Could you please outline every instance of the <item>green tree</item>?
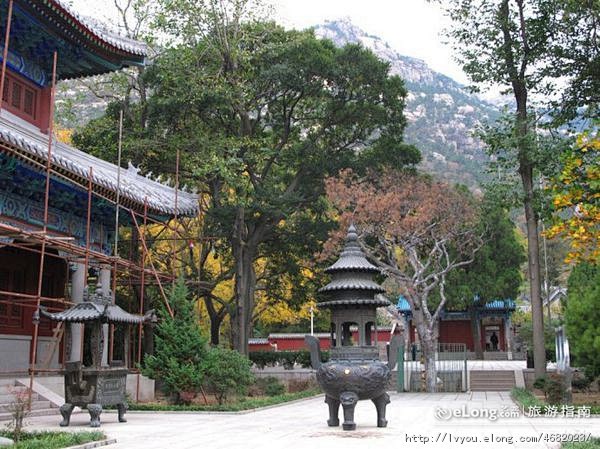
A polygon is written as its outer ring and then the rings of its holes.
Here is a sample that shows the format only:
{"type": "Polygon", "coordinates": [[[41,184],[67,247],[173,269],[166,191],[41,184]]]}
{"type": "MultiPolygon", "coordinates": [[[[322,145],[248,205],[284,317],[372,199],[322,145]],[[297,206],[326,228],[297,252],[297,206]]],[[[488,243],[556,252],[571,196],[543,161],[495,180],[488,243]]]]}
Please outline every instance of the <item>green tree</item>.
{"type": "Polygon", "coordinates": [[[552,62],[547,66],[552,75],[566,83],[566,88],[560,93],[559,98],[551,103],[554,123],[563,124],[572,121],[576,124],[580,124],[580,118],[598,118],[600,99],[600,40],[597,35],[600,27],[600,2],[596,0],[554,0],[559,8],[554,28],[552,62]]]}
{"type": "MultiPolygon", "coordinates": [[[[181,155],[181,182],[190,182],[199,187],[205,198],[206,215],[203,228],[213,243],[210,250],[229,260],[235,286],[232,299],[217,298],[208,290],[198,295],[215,304],[215,319],[222,319],[224,309],[230,315],[233,347],[245,353],[256,315],[256,290],[276,286],[280,276],[301,272],[298,268],[319,249],[331,226],[326,210],[323,179],[349,166],[362,171],[365,167],[400,166],[419,162],[419,151],[402,143],[406,91],[400,78],[389,75],[389,66],[357,44],[338,49],[330,41],[316,39],[311,31],[287,31],[272,23],[257,21],[254,12],[255,1],[218,1],[163,0],[157,24],[160,30],[170,34],[176,43],[162,53],[141,78],[151,94],[139,108],[131,107],[132,117],[126,117],[124,153],[144,170],[156,173],[172,172],[177,148],[181,155]],[[258,260],[267,261],[266,269],[256,273],[258,260]]],[[[74,137],[77,144],[99,153],[116,150],[116,133],[119,107],[114,108],[74,137]]]]}
{"type": "Polygon", "coordinates": [[[541,287],[538,221],[538,212],[535,207],[536,175],[535,170],[540,167],[538,157],[540,148],[534,125],[536,117],[530,111],[530,96],[535,93],[549,95],[553,86],[548,83],[549,65],[555,54],[553,38],[559,27],[557,20],[560,9],[558,0],[440,0],[452,21],[452,26],[447,32],[470,80],[480,86],[494,86],[502,88],[514,97],[515,109],[498,128],[488,128],[488,146],[501,157],[509,157],[521,182],[522,190],[520,194],[526,220],[528,266],[534,335],[534,363],[537,378],[544,375],[546,367],[544,344],[541,287]]]}
{"type": "Polygon", "coordinates": [[[497,202],[494,195],[488,194],[481,204],[480,220],[478,226],[485,242],[475,255],[473,263],[458,268],[448,274],[446,293],[449,299],[449,303],[472,312],[472,328],[476,354],[483,358],[480,330],[475,316],[474,298],[477,297],[484,302],[496,299],[517,298],[522,281],[521,266],[526,260],[524,247],[518,239],[516,227],[510,218],[506,209],[497,202]]]}
{"type": "Polygon", "coordinates": [[[582,263],[574,267],[568,282],[568,292],[564,314],[568,336],[575,366],[584,367],[587,377],[594,378],[600,374],[600,309],[597,304],[600,297],[600,264],[582,263]]]}
{"type": "Polygon", "coordinates": [[[194,394],[201,388],[204,378],[204,365],[207,354],[206,339],[201,333],[192,303],[188,299],[189,293],[184,281],[180,277],[171,290],[169,296],[169,302],[174,314],[172,318],[165,307],[161,309],[159,315],[160,320],[155,333],[155,351],[153,355],[149,355],[143,360],[142,373],[153,379],[160,380],[163,384],[165,392],[174,396],[176,403],[188,402],[194,394]]]}
{"type": "MultiPolygon", "coordinates": [[[[405,120],[402,114],[406,95],[402,80],[389,74],[389,66],[359,45],[337,48],[329,40],[317,40],[311,31],[287,31],[275,24],[262,22],[232,23],[223,28],[220,15],[192,45],[181,45],[165,51],[148,72],[147,81],[155,93],[149,100],[150,129],[155,148],[181,149],[184,166],[193,178],[200,181],[209,199],[207,218],[213,234],[226,242],[232,254],[235,277],[234,300],[230,310],[233,346],[245,355],[255,316],[257,280],[256,265],[257,259],[278,260],[273,254],[287,255],[289,260],[300,260],[325,239],[328,228],[323,197],[325,176],[337,173],[341,168],[390,165],[397,167],[419,162],[419,151],[402,143],[405,120]],[[309,242],[307,235],[317,239],[309,242]]],[[[193,8],[181,19],[196,23],[193,8]]]]}

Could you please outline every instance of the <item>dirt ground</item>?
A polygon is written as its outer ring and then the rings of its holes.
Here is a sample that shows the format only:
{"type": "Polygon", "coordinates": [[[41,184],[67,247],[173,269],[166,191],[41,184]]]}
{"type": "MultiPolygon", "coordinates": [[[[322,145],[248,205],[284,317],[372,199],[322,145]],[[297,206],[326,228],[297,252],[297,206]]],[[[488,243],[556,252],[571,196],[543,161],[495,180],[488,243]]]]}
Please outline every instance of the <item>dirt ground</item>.
{"type": "Polygon", "coordinates": [[[573,405],[600,405],[600,392],[573,392],[573,405]]]}

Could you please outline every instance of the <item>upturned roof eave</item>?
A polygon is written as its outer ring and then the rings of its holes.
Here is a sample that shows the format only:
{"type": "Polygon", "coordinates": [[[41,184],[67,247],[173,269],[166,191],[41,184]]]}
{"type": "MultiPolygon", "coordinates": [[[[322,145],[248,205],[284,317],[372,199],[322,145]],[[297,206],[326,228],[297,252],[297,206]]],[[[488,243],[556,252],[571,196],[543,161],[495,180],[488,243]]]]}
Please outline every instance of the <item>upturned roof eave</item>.
{"type": "MultiPolygon", "coordinates": [[[[56,140],[52,147],[52,162],[53,168],[68,175],[76,181],[89,179],[89,170],[92,166],[92,181],[98,188],[107,190],[116,194],[117,190],[123,201],[128,200],[143,208],[146,202],[150,211],[163,215],[171,216],[176,213],[182,216],[193,216],[199,211],[199,199],[198,195],[180,190],[177,193],[177,209],[175,205],[175,189],[143,176],[139,175],[137,169],[121,169],[119,175],[117,166],[56,140]]],[[[37,128],[3,109],[0,119],[0,142],[6,149],[20,153],[26,158],[46,163],[48,156],[48,136],[44,134],[37,128]]]]}

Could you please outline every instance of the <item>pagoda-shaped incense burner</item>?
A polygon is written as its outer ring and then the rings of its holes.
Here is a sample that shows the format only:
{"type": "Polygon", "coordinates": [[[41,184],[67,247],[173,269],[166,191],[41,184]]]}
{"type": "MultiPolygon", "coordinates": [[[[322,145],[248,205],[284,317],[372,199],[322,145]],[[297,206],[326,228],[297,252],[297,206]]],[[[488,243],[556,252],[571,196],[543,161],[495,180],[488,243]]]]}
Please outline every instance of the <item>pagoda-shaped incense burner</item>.
{"type": "Polygon", "coordinates": [[[86,344],[85,351],[89,350],[91,362],[90,366],[84,366],[83,360],[66,361],[64,375],[65,403],[59,408],[63,419],[59,426],[68,426],[74,406],[86,407],[90,415],[90,427],[100,427],[100,416],[105,406],[117,406],[119,422],[127,422],[124,416],[127,410],[126,381],[129,370],[127,364],[129,349],[129,330],[125,330],[124,353],[124,365],[103,366],[103,339],[108,337],[103,332],[103,325],[139,325],[149,321],[153,322],[157,319],[152,309],[144,315],[136,315],[128,313],[112,302],[111,294],[99,292],[90,295],[86,289],[84,293],[84,302],[78,303],[62,312],[51,313],[41,306],[34,316],[37,321],[42,317],[72,325],[84,324],[84,332],[90,332],[89,349],[86,344]]]}
{"type": "Polygon", "coordinates": [[[311,362],[316,371],[317,380],[326,395],[325,401],[329,407],[328,426],[339,426],[338,412],[341,404],[344,411],[343,430],[354,430],[356,426],[354,419],[354,410],[358,400],[371,399],[375,405],[377,412],[377,427],[384,427],[388,424],[385,416],[386,406],[390,401],[386,388],[395,361],[397,339],[393,339],[390,351],[390,360],[386,363],[379,360],[379,351],[377,345],[377,329],[376,308],[389,305],[389,301],[380,295],[385,290],[372,279],[380,270],[369,262],[359,244],[356,228],[352,224],[348,231],[345,246],[338,260],[324,271],[332,276],[331,282],[318,291],[323,295],[317,307],[331,309],[331,339],[330,362],[321,363],[319,344],[315,337],[306,335],[305,340],[311,351],[311,362]]]}

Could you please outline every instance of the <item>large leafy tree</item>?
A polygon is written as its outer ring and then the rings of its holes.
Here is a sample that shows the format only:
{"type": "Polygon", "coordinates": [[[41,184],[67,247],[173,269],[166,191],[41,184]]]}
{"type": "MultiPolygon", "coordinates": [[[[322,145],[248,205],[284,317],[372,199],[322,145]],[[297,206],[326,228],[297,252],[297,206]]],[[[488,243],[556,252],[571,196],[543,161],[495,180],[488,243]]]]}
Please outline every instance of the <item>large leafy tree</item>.
{"type": "Polygon", "coordinates": [[[401,143],[405,120],[402,114],[406,92],[401,79],[389,75],[389,66],[357,44],[338,48],[329,41],[316,39],[311,31],[286,31],[273,23],[242,20],[248,2],[232,2],[229,9],[180,1],[171,3],[165,26],[169,30],[175,22],[183,43],[166,50],[148,71],[147,83],[154,93],[149,102],[149,128],[156,148],[181,149],[183,165],[192,177],[200,181],[208,200],[208,213],[212,234],[223,239],[231,251],[234,275],[234,299],[229,311],[234,347],[245,354],[255,312],[257,283],[256,262],[265,255],[286,254],[292,261],[302,254],[310,254],[326,235],[323,179],[344,167],[401,166],[419,161],[418,151],[401,143]],[[206,18],[200,27],[198,17],[206,18]]]}
{"type": "Polygon", "coordinates": [[[522,186],[522,206],[525,212],[527,237],[528,265],[534,334],[534,363],[537,377],[543,375],[546,367],[543,333],[543,314],[541,294],[538,213],[535,207],[536,197],[536,169],[540,167],[539,146],[534,130],[535,117],[530,110],[530,96],[535,93],[549,94],[548,75],[548,65],[554,55],[552,38],[558,27],[557,22],[559,9],[558,2],[550,0],[441,0],[453,23],[448,32],[463,68],[471,80],[480,86],[496,86],[504,89],[514,97],[515,108],[501,125],[498,132],[492,127],[487,140],[493,150],[503,157],[509,155],[522,186]]]}

